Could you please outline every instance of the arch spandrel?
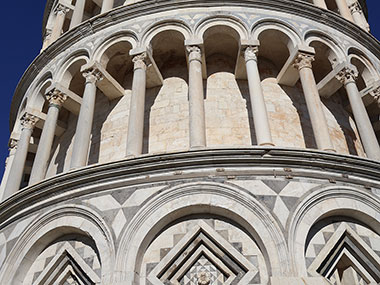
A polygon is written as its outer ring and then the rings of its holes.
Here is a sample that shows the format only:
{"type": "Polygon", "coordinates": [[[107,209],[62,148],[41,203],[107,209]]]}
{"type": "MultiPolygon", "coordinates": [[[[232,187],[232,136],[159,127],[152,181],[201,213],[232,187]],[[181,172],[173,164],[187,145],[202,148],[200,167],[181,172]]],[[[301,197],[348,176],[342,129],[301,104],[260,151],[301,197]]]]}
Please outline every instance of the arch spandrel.
{"type": "Polygon", "coordinates": [[[377,198],[368,192],[351,187],[329,187],[325,188],[321,187],[320,189],[314,190],[311,194],[304,197],[293,212],[289,215],[288,240],[289,247],[296,270],[302,276],[307,276],[305,256],[306,244],[307,236],[312,226],[324,218],[338,216],[345,216],[353,218],[363,223],[371,228],[378,234],[380,234],[380,217],[379,213],[380,207],[380,203],[377,198]]]}
{"type": "Polygon", "coordinates": [[[289,264],[282,262],[287,254],[284,237],[278,225],[269,212],[254,199],[247,196],[239,190],[233,187],[215,183],[187,183],[186,184],[169,189],[157,195],[149,201],[145,205],[135,216],[129,225],[121,235],[121,242],[116,264],[117,269],[128,281],[137,278],[142,262],[143,254],[153,238],[165,226],[188,215],[204,214],[206,213],[228,218],[232,218],[254,238],[263,253],[270,275],[277,276],[289,271],[289,264]],[[242,205],[237,201],[242,199],[246,201],[242,205]]]}
{"type": "Polygon", "coordinates": [[[88,238],[94,242],[100,258],[102,274],[101,273],[102,282],[109,282],[113,266],[114,258],[114,244],[112,235],[106,224],[100,216],[92,210],[83,206],[73,205],[67,205],[53,209],[34,220],[26,230],[21,235],[13,247],[0,273],[0,282],[4,284],[10,284],[15,285],[22,284],[27,273],[39,254],[53,242],[62,237],[69,235],[82,235],[88,238]]]}

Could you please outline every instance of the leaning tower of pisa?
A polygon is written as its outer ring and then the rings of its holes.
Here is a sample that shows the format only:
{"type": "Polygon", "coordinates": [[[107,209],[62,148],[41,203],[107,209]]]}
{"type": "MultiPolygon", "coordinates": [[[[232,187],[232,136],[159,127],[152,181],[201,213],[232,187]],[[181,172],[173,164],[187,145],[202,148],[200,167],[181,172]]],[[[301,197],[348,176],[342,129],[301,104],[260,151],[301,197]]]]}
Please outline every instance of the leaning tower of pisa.
{"type": "Polygon", "coordinates": [[[0,189],[0,285],[176,285],[328,285],[380,284],[380,86],[380,44],[369,32],[365,0],[101,0],[47,0],[43,23],[43,42],[41,52],[23,75],[15,92],[11,106],[9,152],[0,189]]]}

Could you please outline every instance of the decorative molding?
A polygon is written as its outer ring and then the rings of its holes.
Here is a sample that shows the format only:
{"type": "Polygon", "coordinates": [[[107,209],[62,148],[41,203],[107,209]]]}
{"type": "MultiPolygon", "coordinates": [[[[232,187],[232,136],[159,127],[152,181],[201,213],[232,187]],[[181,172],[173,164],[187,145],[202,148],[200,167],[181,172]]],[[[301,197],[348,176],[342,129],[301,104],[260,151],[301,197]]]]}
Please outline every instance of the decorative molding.
{"type": "Polygon", "coordinates": [[[258,61],[257,60],[259,49],[259,47],[257,46],[250,46],[246,48],[244,52],[244,58],[246,62],[250,60],[258,61]]]}
{"type": "Polygon", "coordinates": [[[299,53],[296,58],[294,64],[293,64],[295,68],[296,68],[299,70],[306,68],[312,69],[312,63],[315,59],[314,55],[305,53],[299,53]]]}

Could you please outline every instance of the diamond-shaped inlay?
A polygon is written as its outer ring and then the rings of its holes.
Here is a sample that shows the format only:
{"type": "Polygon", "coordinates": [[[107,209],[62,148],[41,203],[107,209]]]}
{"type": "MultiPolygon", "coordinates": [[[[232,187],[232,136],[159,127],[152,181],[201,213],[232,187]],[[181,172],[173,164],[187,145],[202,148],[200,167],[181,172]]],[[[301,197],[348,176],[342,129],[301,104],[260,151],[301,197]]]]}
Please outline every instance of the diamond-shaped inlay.
{"type": "Polygon", "coordinates": [[[208,224],[203,221],[199,221],[197,225],[191,230],[170,250],[156,267],[149,273],[148,278],[149,282],[156,285],[171,284],[192,285],[207,284],[211,285],[248,284],[258,274],[258,269],[232,245],[228,242],[208,224]]]}

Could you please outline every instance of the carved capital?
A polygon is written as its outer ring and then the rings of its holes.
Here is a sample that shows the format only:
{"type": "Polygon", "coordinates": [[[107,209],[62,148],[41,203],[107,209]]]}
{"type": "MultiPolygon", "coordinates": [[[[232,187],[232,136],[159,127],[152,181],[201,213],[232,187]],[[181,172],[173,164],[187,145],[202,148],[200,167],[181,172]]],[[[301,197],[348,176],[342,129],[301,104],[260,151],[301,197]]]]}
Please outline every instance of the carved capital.
{"type": "Polygon", "coordinates": [[[378,106],[380,107],[380,87],[379,87],[375,88],[375,89],[371,91],[371,94],[373,97],[378,106]]]}
{"type": "Polygon", "coordinates": [[[257,61],[257,57],[259,49],[258,46],[250,46],[245,49],[244,56],[246,62],[250,60],[254,60],[257,61]]]}
{"type": "Polygon", "coordinates": [[[91,83],[95,84],[96,82],[101,80],[103,79],[103,75],[102,74],[98,69],[94,67],[90,67],[82,71],[83,78],[84,76],[86,80],[86,83],[91,83]]]}
{"type": "Polygon", "coordinates": [[[21,124],[23,128],[28,129],[33,129],[38,121],[39,121],[39,118],[31,114],[27,113],[26,113],[22,116],[21,120],[21,124]]]}
{"type": "Polygon", "coordinates": [[[53,88],[55,89],[50,90],[46,95],[46,100],[49,101],[49,106],[53,106],[59,108],[60,108],[67,98],[67,95],[60,91],[60,90],[53,88]]]}
{"type": "Polygon", "coordinates": [[[186,46],[186,50],[188,53],[189,62],[193,61],[191,60],[196,60],[201,62],[202,60],[202,52],[200,47],[195,45],[193,46],[186,46]]]}
{"type": "Polygon", "coordinates": [[[18,141],[18,140],[11,138],[9,141],[8,145],[9,149],[9,151],[11,151],[17,149],[18,141]]]}
{"type": "Polygon", "coordinates": [[[54,11],[54,12],[56,15],[61,14],[61,15],[64,14],[64,15],[70,11],[70,9],[64,5],[62,4],[58,4],[54,11]]]}
{"type": "Polygon", "coordinates": [[[351,14],[358,13],[362,13],[362,11],[361,7],[358,2],[356,2],[352,4],[349,7],[349,8],[351,12],[351,14]]]}
{"type": "Polygon", "coordinates": [[[346,67],[340,71],[336,76],[336,77],[341,83],[345,85],[352,82],[355,82],[358,76],[358,75],[357,71],[351,68],[347,67],[346,67]]]}
{"type": "Polygon", "coordinates": [[[133,57],[132,61],[134,64],[134,70],[139,69],[147,70],[146,69],[148,64],[147,61],[147,53],[145,52],[142,53],[137,55],[133,57]]]}
{"type": "Polygon", "coordinates": [[[300,70],[304,68],[312,68],[312,63],[315,59],[314,55],[305,53],[299,53],[296,58],[294,63],[293,66],[299,70],[300,70]]]}

